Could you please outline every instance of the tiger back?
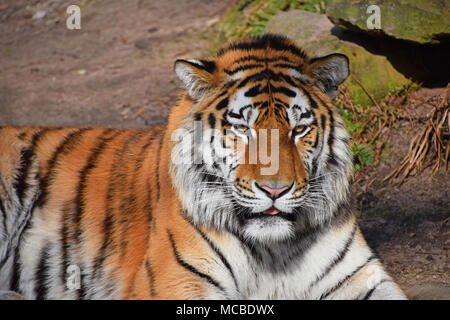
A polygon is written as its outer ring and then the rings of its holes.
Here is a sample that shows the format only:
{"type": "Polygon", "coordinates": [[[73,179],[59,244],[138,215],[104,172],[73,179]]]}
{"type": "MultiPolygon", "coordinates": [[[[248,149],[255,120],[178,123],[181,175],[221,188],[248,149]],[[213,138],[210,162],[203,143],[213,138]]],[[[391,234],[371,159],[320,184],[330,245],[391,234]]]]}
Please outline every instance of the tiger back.
{"type": "Polygon", "coordinates": [[[1,128],[0,136],[0,290],[11,290],[31,299],[386,299],[404,299],[404,295],[385,271],[366,243],[357,225],[349,200],[353,167],[347,132],[331,101],[336,96],[338,87],[348,76],[348,58],[339,54],[312,59],[290,40],[274,35],[231,42],[209,59],[176,60],[174,70],[187,88],[171,111],[167,126],[148,129],[68,128],[1,128]]]}

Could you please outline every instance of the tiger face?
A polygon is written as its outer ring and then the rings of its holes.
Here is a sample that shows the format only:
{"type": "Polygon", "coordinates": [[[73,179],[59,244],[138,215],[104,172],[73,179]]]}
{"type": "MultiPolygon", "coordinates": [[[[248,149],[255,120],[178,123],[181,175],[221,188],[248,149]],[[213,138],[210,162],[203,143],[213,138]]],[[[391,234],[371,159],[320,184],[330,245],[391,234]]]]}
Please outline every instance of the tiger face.
{"type": "Polygon", "coordinates": [[[191,105],[190,110],[181,120],[178,128],[173,132],[171,175],[186,214],[195,224],[233,232],[247,241],[270,242],[284,241],[309,230],[326,224],[347,201],[352,170],[352,159],[348,144],[348,135],[340,118],[331,103],[337,92],[337,88],[348,76],[348,59],[343,55],[335,54],[320,58],[311,59],[292,42],[280,36],[268,35],[232,43],[218,52],[215,57],[207,60],[176,60],[175,72],[189,89],[183,103],[191,105]]]}

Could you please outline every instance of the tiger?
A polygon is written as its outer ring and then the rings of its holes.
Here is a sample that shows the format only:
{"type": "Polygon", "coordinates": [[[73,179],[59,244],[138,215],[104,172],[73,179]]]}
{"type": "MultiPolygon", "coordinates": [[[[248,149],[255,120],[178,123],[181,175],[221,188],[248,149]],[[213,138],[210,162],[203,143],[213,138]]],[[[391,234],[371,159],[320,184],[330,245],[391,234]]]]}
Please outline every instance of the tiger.
{"type": "Polygon", "coordinates": [[[349,58],[338,53],[312,58],[293,41],[281,35],[266,34],[262,36],[231,41],[220,48],[214,56],[200,59],[177,59],[174,64],[175,73],[185,87],[169,114],[167,125],[145,129],[28,127],[3,127],[0,132],[0,290],[21,295],[27,299],[337,299],[406,299],[405,295],[385,270],[380,260],[367,244],[359,228],[351,201],[351,185],[354,169],[349,136],[333,101],[340,85],[349,75],[349,58]]]}

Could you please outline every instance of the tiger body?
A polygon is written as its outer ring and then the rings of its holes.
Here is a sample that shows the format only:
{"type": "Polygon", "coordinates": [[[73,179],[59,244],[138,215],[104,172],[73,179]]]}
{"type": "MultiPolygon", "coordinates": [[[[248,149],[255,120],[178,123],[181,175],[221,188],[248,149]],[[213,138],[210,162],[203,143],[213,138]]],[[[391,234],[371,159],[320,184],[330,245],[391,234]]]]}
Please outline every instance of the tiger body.
{"type": "Polygon", "coordinates": [[[342,80],[339,56],[319,60],[311,59],[291,42],[281,37],[269,36],[232,43],[210,60],[179,60],[175,65],[175,72],[188,88],[170,114],[167,126],[148,129],[64,128],[1,128],[0,134],[0,290],[10,290],[32,299],[405,299],[404,295],[385,271],[364,240],[349,204],[349,195],[352,166],[347,133],[330,100],[342,80]],[[268,140],[280,141],[278,146],[256,144],[256,150],[279,156],[270,163],[249,162],[251,141],[258,139],[264,129],[269,129],[268,140]],[[201,133],[196,145],[195,122],[211,131],[201,133]],[[73,270],[80,270],[78,286],[73,287],[73,270]],[[208,161],[194,161],[199,155],[208,161]],[[332,75],[324,80],[324,73],[332,75]]]}

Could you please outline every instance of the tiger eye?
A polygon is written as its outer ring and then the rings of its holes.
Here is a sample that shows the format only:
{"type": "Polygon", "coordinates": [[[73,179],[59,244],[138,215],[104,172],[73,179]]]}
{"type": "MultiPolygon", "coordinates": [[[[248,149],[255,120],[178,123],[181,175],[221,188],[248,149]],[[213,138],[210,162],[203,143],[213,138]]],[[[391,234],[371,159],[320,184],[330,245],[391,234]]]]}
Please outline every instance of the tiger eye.
{"type": "Polygon", "coordinates": [[[244,125],[234,125],[234,127],[233,125],[234,129],[240,132],[245,133],[249,130],[249,127],[248,127],[244,125]]]}
{"type": "Polygon", "coordinates": [[[298,125],[300,126],[296,126],[293,130],[294,135],[298,135],[304,133],[308,128],[308,126],[302,125],[298,125]]]}

